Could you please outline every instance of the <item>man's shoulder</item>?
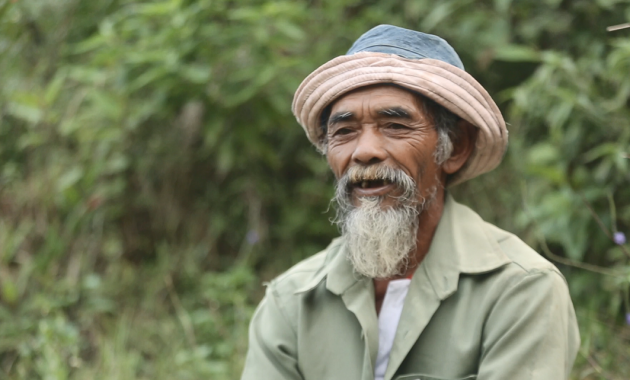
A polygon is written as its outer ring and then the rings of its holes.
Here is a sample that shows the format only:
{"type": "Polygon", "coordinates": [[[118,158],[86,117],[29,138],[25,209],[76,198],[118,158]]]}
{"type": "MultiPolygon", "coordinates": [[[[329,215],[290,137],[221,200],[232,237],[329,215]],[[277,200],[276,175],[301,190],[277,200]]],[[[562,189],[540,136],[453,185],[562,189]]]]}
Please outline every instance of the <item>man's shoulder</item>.
{"type": "Polygon", "coordinates": [[[323,250],[301,261],[271,281],[269,285],[277,295],[285,296],[294,294],[304,288],[313,285],[323,278],[327,269],[327,265],[338,250],[342,238],[336,238],[323,250]]]}
{"type": "Polygon", "coordinates": [[[520,272],[525,275],[543,272],[555,272],[561,275],[557,267],[532,248],[517,236],[490,223],[484,222],[485,227],[489,233],[490,237],[498,244],[501,250],[511,261],[510,268],[516,272],[520,272]]]}
{"type": "Polygon", "coordinates": [[[475,270],[467,273],[483,273],[492,269],[499,269],[504,275],[520,277],[520,275],[526,276],[531,274],[545,272],[554,272],[561,275],[558,269],[550,262],[526,243],[513,233],[504,230],[482,219],[480,215],[468,206],[452,201],[451,206],[452,213],[451,218],[457,217],[457,224],[467,232],[459,234],[465,238],[460,238],[458,246],[467,254],[464,262],[475,270]]]}

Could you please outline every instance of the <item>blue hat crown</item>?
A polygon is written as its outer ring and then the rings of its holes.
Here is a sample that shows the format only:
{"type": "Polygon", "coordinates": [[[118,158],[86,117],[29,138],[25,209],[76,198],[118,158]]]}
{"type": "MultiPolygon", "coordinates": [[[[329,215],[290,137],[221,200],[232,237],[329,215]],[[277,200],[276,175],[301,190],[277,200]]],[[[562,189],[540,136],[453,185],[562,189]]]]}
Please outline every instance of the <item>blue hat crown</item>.
{"type": "Polygon", "coordinates": [[[464,70],[464,66],[455,50],[443,39],[437,36],[407,29],[390,25],[380,25],[371,29],[358,38],[346,54],[350,55],[361,52],[374,52],[398,55],[398,56],[409,59],[434,59],[442,61],[464,70]]]}

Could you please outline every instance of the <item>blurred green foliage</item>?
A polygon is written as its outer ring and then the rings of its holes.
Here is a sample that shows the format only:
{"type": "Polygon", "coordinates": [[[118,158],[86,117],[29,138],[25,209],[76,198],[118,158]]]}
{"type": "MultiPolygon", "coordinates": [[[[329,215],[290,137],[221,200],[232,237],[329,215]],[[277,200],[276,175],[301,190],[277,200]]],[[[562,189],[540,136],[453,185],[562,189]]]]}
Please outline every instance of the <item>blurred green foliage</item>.
{"type": "Polygon", "coordinates": [[[0,0],[0,377],[10,379],[235,379],[240,372],[247,344],[247,323],[262,292],[260,283],[325,246],[336,233],[326,213],[333,181],[324,159],[315,152],[290,113],[291,96],[301,80],[320,64],[344,52],[362,32],[383,22],[441,35],[458,50],[467,68],[496,98],[510,125],[510,148],[501,168],[454,189],[455,195],[498,226],[513,231],[559,265],[567,277],[580,321],[583,341],[573,379],[630,379],[630,329],[623,320],[630,311],[630,246],[614,244],[611,234],[630,231],[630,30],[607,33],[605,27],[630,21],[630,0],[482,0],[401,0],[382,2],[367,0],[101,0],[0,0]]]}

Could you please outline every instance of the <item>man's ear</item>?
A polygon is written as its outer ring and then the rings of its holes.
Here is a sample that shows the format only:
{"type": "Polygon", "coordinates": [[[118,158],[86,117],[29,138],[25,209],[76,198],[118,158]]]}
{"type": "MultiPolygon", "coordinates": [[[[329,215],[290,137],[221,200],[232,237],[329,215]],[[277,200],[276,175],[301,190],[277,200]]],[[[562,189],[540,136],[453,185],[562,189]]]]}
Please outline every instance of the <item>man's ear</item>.
{"type": "Polygon", "coordinates": [[[460,133],[457,140],[453,141],[453,150],[450,158],[445,161],[442,166],[443,171],[447,174],[453,174],[461,169],[472,153],[474,149],[476,141],[478,129],[466,120],[460,119],[457,124],[457,128],[459,129],[460,133]]]}

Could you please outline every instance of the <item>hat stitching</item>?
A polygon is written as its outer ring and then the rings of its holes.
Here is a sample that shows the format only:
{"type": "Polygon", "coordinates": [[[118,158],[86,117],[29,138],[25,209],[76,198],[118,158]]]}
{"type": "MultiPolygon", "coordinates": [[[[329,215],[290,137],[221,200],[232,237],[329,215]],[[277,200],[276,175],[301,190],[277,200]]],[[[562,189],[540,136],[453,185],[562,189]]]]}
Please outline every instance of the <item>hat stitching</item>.
{"type": "MultiPolygon", "coordinates": [[[[417,54],[425,58],[430,58],[425,55],[419,52],[402,47],[397,46],[393,45],[383,44],[380,44],[376,45],[371,45],[364,47],[360,48],[362,49],[351,54],[348,55],[353,55],[358,53],[367,52],[365,49],[382,46],[383,47],[390,47],[410,52],[416,54],[417,54]]],[[[392,55],[396,55],[396,54],[381,52],[368,52],[371,53],[378,53],[392,55]]],[[[400,57],[403,58],[409,59],[413,60],[415,58],[400,57]]],[[[449,63],[445,61],[444,61],[442,62],[449,63]]]]}

